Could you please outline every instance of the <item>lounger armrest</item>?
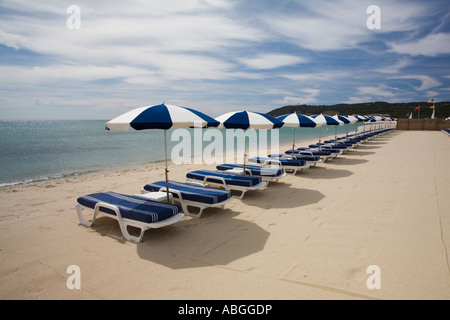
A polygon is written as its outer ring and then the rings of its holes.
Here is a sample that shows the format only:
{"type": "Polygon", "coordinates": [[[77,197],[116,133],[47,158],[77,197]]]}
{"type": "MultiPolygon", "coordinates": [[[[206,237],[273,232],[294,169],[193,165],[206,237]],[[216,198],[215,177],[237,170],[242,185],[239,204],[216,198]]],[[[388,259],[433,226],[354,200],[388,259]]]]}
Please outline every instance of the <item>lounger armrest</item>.
{"type": "Polygon", "coordinates": [[[301,150],[300,155],[304,155],[313,156],[313,153],[310,151],[302,151],[301,150]]]}
{"type": "Polygon", "coordinates": [[[103,202],[98,202],[95,206],[94,210],[95,214],[99,212],[100,208],[104,208],[112,210],[115,212],[122,234],[127,240],[137,242],[141,242],[144,234],[145,229],[141,229],[141,233],[139,237],[131,236],[127,230],[127,226],[123,219],[119,209],[117,206],[103,202]]]}
{"type": "Polygon", "coordinates": [[[223,184],[225,189],[227,189],[228,188],[226,182],[224,178],[216,176],[208,176],[208,175],[204,177],[203,181],[203,185],[206,185],[208,181],[208,179],[217,180],[221,181],[223,184]]]}
{"type": "MultiPolygon", "coordinates": [[[[183,200],[184,202],[184,200],[180,191],[177,190],[172,188],[172,190],[169,186],[169,193],[173,193],[177,195],[179,200],[182,202],[183,200]]],[[[167,192],[167,188],[166,187],[162,187],[158,190],[161,192],[167,192]]]]}
{"type": "Polygon", "coordinates": [[[122,216],[118,207],[114,205],[108,203],[102,202],[97,202],[94,208],[95,211],[99,212],[101,208],[109,209],[114,211],[118,219],[122,220],[122,216]]]}
{"type": "Polygon", "coordinates": [[[196,186],[199,186],[204,187],[204,184],[199,182],[191,181],[187,181],[184,183],[196,186]]]}
{"type": "Polygon", "coordinates": [[[268,166],[277,165],[278,167],[282,167],[282,165],[281,161],[274,159],[266,159],[263,163],[262,165],[264,166],[268,166]]]}

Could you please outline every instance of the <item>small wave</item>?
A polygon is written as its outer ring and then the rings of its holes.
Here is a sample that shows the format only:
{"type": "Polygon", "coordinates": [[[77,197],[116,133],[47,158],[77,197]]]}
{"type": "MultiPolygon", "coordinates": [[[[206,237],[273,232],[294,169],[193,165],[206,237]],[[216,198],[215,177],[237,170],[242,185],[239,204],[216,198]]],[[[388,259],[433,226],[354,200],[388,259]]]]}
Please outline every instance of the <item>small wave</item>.
{"type": "Polygon", "coordinates": [[[99,170],[88,170],[90,171],[79,172],[65,173],[57,174],[50,176],[38,177],[24,180],[9,182],[0,183],[0,189],[10,188],[13,187],[17,186],[32,185],[47,182],[47,181],[58,180],[76,177],[78,176],[85,175],[93,174],[99,172],[99,170]]]}

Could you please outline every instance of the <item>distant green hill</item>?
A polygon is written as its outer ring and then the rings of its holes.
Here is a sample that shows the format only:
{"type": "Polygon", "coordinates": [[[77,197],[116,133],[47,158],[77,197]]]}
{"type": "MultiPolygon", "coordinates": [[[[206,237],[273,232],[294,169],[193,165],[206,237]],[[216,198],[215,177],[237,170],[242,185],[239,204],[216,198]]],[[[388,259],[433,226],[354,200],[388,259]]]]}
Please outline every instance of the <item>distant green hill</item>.
{"type": "MultiPolygon", "coordinates": [[[[419,112],[413,112],[416,107],[420,105],[420,118],[430,118],[433,110],[430,108],[431,104],[424,102],[395,103],[379,102],[371,102],[369,103],[347,104],[325,105],[319,105],[315,106],[311,105],[296,105],[286,106],[270,111],[268,114],[275,117],[295,112],[308,115],[313,115],[322,113],[332,115],[336,114],[347,115],[382,115],[397,118],[406,118],[408,114],[412,112],[414,118],[417,118],[419,112]]],[[[446,118],[450,116],[450,102],[440,102],[436,104],[436,118],[446,118]]]]}

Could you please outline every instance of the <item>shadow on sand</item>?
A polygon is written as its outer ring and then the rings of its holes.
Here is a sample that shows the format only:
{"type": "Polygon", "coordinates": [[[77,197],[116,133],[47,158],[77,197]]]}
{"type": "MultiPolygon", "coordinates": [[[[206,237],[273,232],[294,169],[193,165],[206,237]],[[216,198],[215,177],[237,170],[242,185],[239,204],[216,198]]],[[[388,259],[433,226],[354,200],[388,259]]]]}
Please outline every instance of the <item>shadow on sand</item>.
{"type": "MultiPolygon", "coordinates": [[[[353,173],[352,171],[339,169],[334,169],[322,166],[316,166],[316,167],[306,170],[301,173],[302,178],[309,179],[335,179],[348,177],[352,175],[353,173]]],[[[331,163],[339,159],[340,158],[335,158],[337,159],[333,159],[330,163],[331,163]]],[[[344,161],[348,159],[342,159],[344,161]]]]}
{"type": "Polygon", "coordinates": [[[289,184],[281,182],[273,182],[268,185],[268,190],[263,190],[256,192],[248,192],[242,201],[247,205],[265,209],[278,208],[276,209],[289,208],[297,208],[313,204],[321,201],[324,197],[324,195],[318,191],[309,189],[295,188],[289,184]]]}
{"type": "Polygon", "coordinates": [[[232,262],[263,250],[270,233],[254,223],[236,218],[238,213],[228,209],[211,209],[200,219],[188,218],[172,226],[164,228],[147,231],[142,243],[137,244],[137,252],[140,258],[162,265],[175,270],[220,265],[227,265],[232,262]]]}
{"type": "Polygon", "coordinates": [[[364,159],[345,158],[341,157],[337,157],[330,162],[330,164],[337,165],[356,165],[366,163],[369,161],[364,159]]]}

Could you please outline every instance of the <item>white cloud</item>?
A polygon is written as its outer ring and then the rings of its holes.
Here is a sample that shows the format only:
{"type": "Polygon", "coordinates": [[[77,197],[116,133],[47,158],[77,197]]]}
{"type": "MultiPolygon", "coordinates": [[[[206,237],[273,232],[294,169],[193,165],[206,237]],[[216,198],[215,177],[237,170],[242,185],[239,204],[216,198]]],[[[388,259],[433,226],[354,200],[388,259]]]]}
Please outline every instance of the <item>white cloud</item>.
{"type": "Polygon", "coordinates": [[[317,101],[317,99],[313,97],[305,97],[307,98],[299,97],[293,97],[287,96],[282,99],[283,100],[278,100],[274,101],[275,103],[283,105],[288,105],[307,104],[316,103],[317,101]]]}
{"type": "Polygon", "coordinates": [[[365,97],[350,97],[349,100],[342,102],[348,104],[364,103],[370,101],[371,101],[371,97],[367,96],[363,96],[365,97]]]}
{"type": "Polygon", "coordinates": [[[305,93],[301,97],[297,97],[287,96],[280,100],[276,100],[275,103],[286,105],[305,104],[309,104],[318,102],[317,97],[320,93],[321,91],[320,89],[308,88],[304,88],[299,90],[299,91],[305,93]]]}
{"type": "Polygon", "coordinates": [[[249,67],[255,69],[275,69],[281,67],[293,65],[307,62],[307,59],[300,57],[291,55],[283,54],[274,54],[269,53],[261,55],[251,58],[245,58],[239,59],[240,62],[249,67]]]}
{"type": "Polygon", "coordinates": [[[412,64],[412,62],[410,59],[406,58],[402,58],[396,63],[390,66],[376,69],[376,70],[373,71],[386,74],[395,74],[400,72],[400,70],[412,64]]]}
{"type": "Polygon", "coordinates": [[[450,54],[450,33],[439,33],[435,34],[430,34],[425,37],[421,39],[408,42],[399,43],[391,42],[389,44],[393,52],[401,54],[407,54],[412,56],[416,56],[421,55],[435,57],[441,55],[450,54]]]}
{"type": "Polygon", "coordinates": [[[358,88],[358,92],[362,95],[367,95],[384,98],[388,97],[392,97],[396,95],[392,92],[388,90],[386,86],[381,86],[379,87],[360,87],[358,88]]]}
{"type": "Polygon", "coordinates": [[[302,73],[280,74],[280,76],[294,81],[311,81],[315,80],[322,81],[326,81],[334,79],[348,76],[348,72],[328,71],[323,71],[325,72],[309,73],[302,73]]]}
{"type": "Polygon", "coordinates": [[[440,86],[441,84],[440,82],[434,79],[429,76],[423,75],[404,75],[406,76],[402,76],[392,77],[392,79],[412,79],[417,81],[421,83],[421,85],[420,86],[415,89],[419,91],[424,91],[434,87],[440,86]]]}
{"type": "Polygon", "coordinates": [[[268,95],[291,95],[292,93],[292,91],[285,89],[274,88],[270,88],[268,89],[264,89],[263,94],[268,95]]]}
{"type": "Polygon", "coordinates": [[[430,99],[435,97],[438,96],[439,93],[436,91],[427,91],[426,93],[428,97],[429,95],[430,99]]]}
{"type": "Polygon", "coordinates": [[[91,65],[82,66],[66,65],[53,65],[55,66],[39,67],[9,66],[0,66],[0,74],[9,75],[6,77],[0,77],[0,81],[3,85],[14,84],[16,85],[22,83],[25,79],[27,84],[41,84],[39,85],[60,83],[62,81],[78,81],[87,82],[99,80],[122,78],[124,79],[143,76],[152,77],[151,73],[143,69],[129,66],[115,66],[107,67],[91,65]]]}

